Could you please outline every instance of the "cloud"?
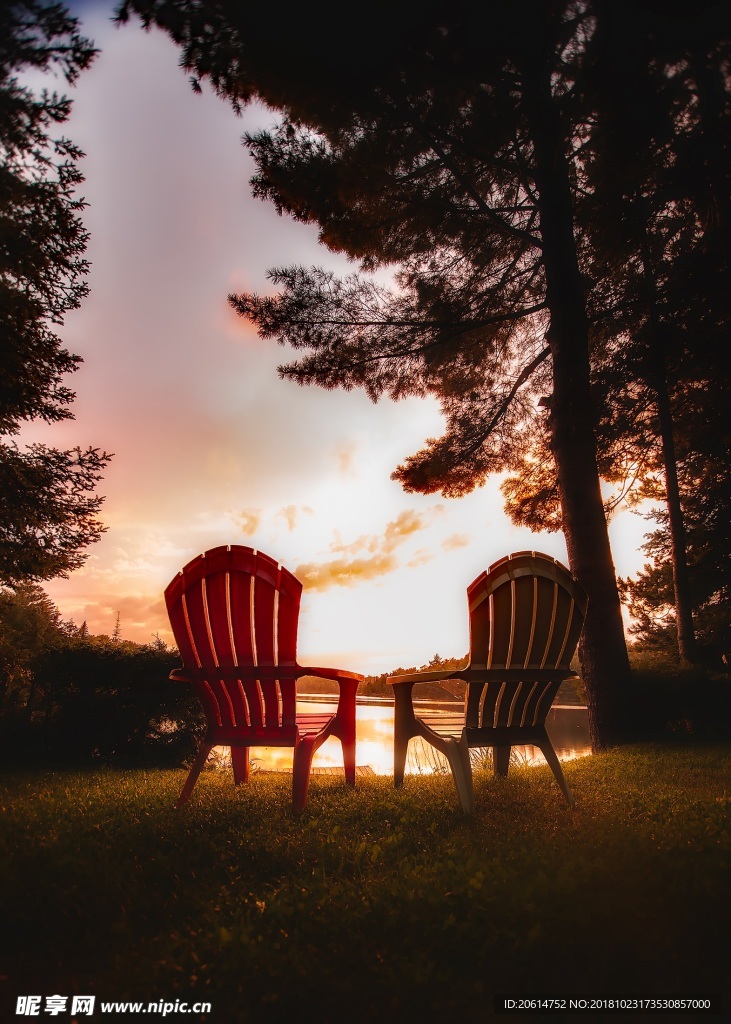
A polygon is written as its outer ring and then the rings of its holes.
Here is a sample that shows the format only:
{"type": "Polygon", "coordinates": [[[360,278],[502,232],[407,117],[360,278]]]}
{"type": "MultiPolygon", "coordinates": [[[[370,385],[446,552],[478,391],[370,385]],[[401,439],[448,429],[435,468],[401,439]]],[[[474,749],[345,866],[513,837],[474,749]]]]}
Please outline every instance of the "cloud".
{"type": "Polygon", "coordinates": [[[315,514],[310,506],[305,505],[301,506],[291,504],[279,510],[276,515],[285,519],[290,533],[294,530],[300,514],[311,515],[315,514]]]}
{"type": "MultiPolygon", "coordinates": [[[[400,565],[393,552],[413,535],[428,526],[431,516],[409,509],[400,513],[395,519],[387,524],[382,535],[362,535],[352,542],[343,542],[339,537],[329,545],[331,552],[343,556],[328,561],[305,563],[297,567],[295,574],[306,587],[315,590],[326,590],[334,586],[355,586],[358,581],[384,576],[396,570],[400,565]],[[366,552],[366,556],[354,557],[360,552],[366,552]]],[[[414,564],[421,564],[432,556],[423,548],[416,556],[417,560],[414,564]]]]}
{"type": "Polygon", "coordinates": [[[406,540],[412,534],[425,528],[428,524],[427,517],[412,510],[405,510],[399,514],[395,520],[387,524],[383,544],[383,550],[388,552],[392,551],[406,540]]]}
{"type": "Polygon", "coordinates": [[[371,557],[350,559],[342,558],[322,563],[305,563],[297,566],[294,574],[308,590],[321,591],[327,590],[334,586],[344,586],[353,587],[363,580],[368,580],[389,574],[398,568],[398,562],[392,554],[376,554],[371,557]]]}
{"type": "Polygon", "coordinates": [[[425,528],[429,525],[429,517],[409,509],[400,513],[397,518],[386,525],[383,535],[362,535],[352,542],[345,543],[338,539],[330,545],[331,552],[354,553],[361,551],[391,553],[414,533],[425,528]]]}
{"type": "Polygon", "coordinates": [[[449,535],[442,543],[442,548],[447,551],[465,547],[469,545],[470,541],[468,536],[464,534],[456,534],[449,535]]]}
{"type": "Polygon", "coordinates": [[[409,568],[415,568],[430,562],[433,558],[433,553],[427,549],[422,548],[417,551],[412,559],[407,564],[409,568]]]}
{"type": "Polygon", "coordinates": [[[351,476],[355,475],[355,454],[357,450],[357,446],[354,442],[342,441],[335,449],[334,454],[340,474],[346,476],[351,476]]]}
{"type": "Polygon", "coordinates": [[[247,508],[238,513],[232,513],[231,517],[236,524],[240,527],[244,535],[250,537],[256,533],[261,523],[262,514],[260,509],[247,508]]]}

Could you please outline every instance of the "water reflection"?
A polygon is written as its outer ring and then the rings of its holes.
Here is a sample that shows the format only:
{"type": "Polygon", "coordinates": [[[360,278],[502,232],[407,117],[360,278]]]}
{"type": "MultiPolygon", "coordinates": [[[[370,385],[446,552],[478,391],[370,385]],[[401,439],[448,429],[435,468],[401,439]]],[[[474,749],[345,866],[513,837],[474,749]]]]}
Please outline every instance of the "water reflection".
{"type": "MultiPolygon", "coordinates": [[[[378,775],[389,775],[393,774],[393,744],[394,710],[392,702],[358,703],[356,724],[357,766],[368,766],[378,775]]],[[[550,711],[545,724],[560,760],[568,760],[591,753],[587,709],[582,707],[557,706],[550,711]]],[[[429,773],[447,766],[446,762],[434,748],[417,739],[410,742],[406,770],[410,773],[429,773]]],[[[260,770],[292,771],[292,748],[263,747],[250,749],[251,766],[260,770]]],[[[338,739],[330,738],[317,750],[312,766],[322,768],[342,768],[342,749],[338,739]]],[[[546,763],[538,748],[530,746],[513,747],[513,761],[532,765],[546,763]]],[[[336,711],[336,703],[298,699],[298,710],[321,712],[336,711]]],[[[455,703],[448,702],[442,705],[446,711],[454,711],[455,703]]],[[[440,706],[438,702],[430,702],[429,710],[438,710],[440,706]]]]}

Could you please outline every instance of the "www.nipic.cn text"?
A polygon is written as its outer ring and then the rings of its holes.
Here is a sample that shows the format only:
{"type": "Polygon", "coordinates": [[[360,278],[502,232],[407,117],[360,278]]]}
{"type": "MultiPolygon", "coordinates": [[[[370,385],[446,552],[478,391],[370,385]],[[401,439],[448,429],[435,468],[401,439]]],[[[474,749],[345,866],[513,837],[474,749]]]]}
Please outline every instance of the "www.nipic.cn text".
{"type": "MultiPolygon", "coordinates": [[[[74,1016],[93,1016],[96,1008],[96,997],[87,995],[70,997],[61,995],[42,996],[38,995],[24,995],[17,998],[16,1007],[16,1016],[34,1017],[42,1014],[57,1018],[61,1015],[70,1014],[74,1016]]],[[[98,1001],[98,1012],[102,1014],[141,1014],[158,1015],[164,1017],[170,1014],[210,1014],[212,1007],[211,1003],[205,1002],[191,1003],[179,1000],[171,1001],[160,1000],[149,1002],[113,1002],[98,1001]]]]}

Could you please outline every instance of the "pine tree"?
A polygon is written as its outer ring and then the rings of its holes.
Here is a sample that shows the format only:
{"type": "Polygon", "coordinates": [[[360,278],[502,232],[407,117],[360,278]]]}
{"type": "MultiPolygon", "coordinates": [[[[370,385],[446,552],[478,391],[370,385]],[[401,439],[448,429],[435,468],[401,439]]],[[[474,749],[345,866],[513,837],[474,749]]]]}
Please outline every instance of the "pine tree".
{"type": "MultiPolygon", "coordinates": [[[[698,659],[718,666],[722,656],[731,650],[731,567],[729,563],[729,523],[731,519],[731,434],[728,424],[728,416],[718,412],[728,408],[731,398],[728,378],[719,374],[684,396],[676,421],[679,490],[683,513],[694,629],[699,643],[698,659]]],[[[661,508],[652,515],[658,527],[648,538],[643,549],[649,560],[635,578],[621,581],[635,622],[633,632],[643,646],[660,649],[669,654],[678,649],[677,609],[673,568],[673,549],[668,512],[661,508]]]]}
{"type": "Polygon", "coordinates": [[[0,719],[16,709],[26,708],[34,693],[34,667],[43,656],[63,646],[65,636],[59,610],[37,584],[20,584],[12,588],[0,588],[0,719]]]}
{"type": "Polygon", "coordinates": [[[85,250],[87,236],[78,214],[84,205],[74,192],[82,179],[78,166],[81,152],[70,140],[50,133],[70,115],[70,100],[45,90],[39,94],[21,83],[19,75],[28,70],[59,70],[70,83],[90,64],[95,52],[91,44],[77,33],[77,23],[60,4],[46,4],[32,0],[16,0],[0,8],[0,346],[0,581],[7,583],[65,575],[84,560],[83,548],[97,539],[104,528],[96,518],[102,499],[93,494],[108,456],[95,449],[62,451],[39,443],[21,448],[14,439],[24,423],[36,419],[51,423],[71,417],[69,406],[75,396],[64,383],[64,376],[77,368],[81,360],[64,348],[56,331],[67,311],[77,307],[87,292],[85,250]]]}
{"type": "Polygon", "coordinates": [[[616,406],[618,395],[631,389],[643,410],[622,424],[628,444],[651,433],[666,511],[679,655],[683,662],[697,658],[693,619],[693,588],[687,552],[688,537],[682,498],[684,469],[700,434],[683,436],[683,423],[698,414],[699,395],[707,409],[719,394],[712,382],[727,346],[731,319],[728,248],[729,221],[731,92],[725,70],[731,57],[731,28],[714,14],[688,19],[626,18],[627,3],[601,4],[601,29],[591,43],[596,48],[594,103],[597,114],[588,147],[593,152],[588,175],[594,193],[602,195],[602,205],[583,202],[590,240],[589,266],[597,284],[593,291],[603,334],[623,341],[609,353],[610,404],[616,406]]]}

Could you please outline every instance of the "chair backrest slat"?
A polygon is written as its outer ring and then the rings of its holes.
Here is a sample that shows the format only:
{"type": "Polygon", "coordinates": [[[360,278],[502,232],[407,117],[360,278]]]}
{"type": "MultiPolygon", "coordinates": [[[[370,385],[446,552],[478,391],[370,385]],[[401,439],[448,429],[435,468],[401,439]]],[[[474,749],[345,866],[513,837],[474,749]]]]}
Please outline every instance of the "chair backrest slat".
{"type": "Polygon", "coordinates": [[[533,652],[534,648],[536,630],[536,626],[538,618],[538,595],[537,591],[538,585],[538,578],[534,576],[532,582],[532,606],[530,616],[530,628],[525,648],[525,658],[523,663],[523,667],[527,667],[531,662],[534,656],[533,652]]]}
{"type": "Polygon", "coordinates": [[[537,690],[539,696],[535,706],[532,725],[536,725],[544,721],[551,707],[560,683],[556,682],[547,684],[541,689],[537,690]]]}
{"type": "Polygon", "coordinates": [[[491,608],[493,628],[491,632],[491,647],[488,653],[488,664],[491,668],[509,665],[509,658],[511,651],[511,639],[513,634],[514,618],[514,608],[512,588],[509,582],[508,585],[500,587],[493,592],[487,606],[491,608]]]}
{"type": "Polygon", "coordinates": [[[538,629],[538,641],[535,647],[536,662],[541,669],[547,667],[550,648],[554,630],[558,599],[558,584],[543,578],[538,581],[536,596],[536,610],[538,629]]]}
{"type": "Polygon", "coordinates": [[[278,597],[277,621],[278,625],[277,644],[278,663],[283,666],[296,664],[296,654],[299,610],[302,585],[291,573],[284,571],[280,575],[278,597]]]}
{"type": "Polygon", "coordinates": [[[266,555],[244,546],[221,547],[206,552],[189,562],[166,589],[165,598],[172,627],[185,667],[198,670],[198,689],[209,719],[225,729],[293,727],[296,719],[296,646],[301,586],[294,576],[266,555]],[[230,671],[241,668],[241,676],[230,671]],[[261,676],[252,670],[262,669],[261,676]]]}
{"type": "Polygon", "coordinates": [[[532,716],[529,721],[528,715],[530,707],[537,689],[540,684],[535,680],[527,689],[521,702],[520,718],[516,717],[515,722],[517,725],[524,726],[527,724],[533,725],[532,716]]]}
{"type": "Polygon", "coordinates": [[[223,725],[219,701],[209,683],[205,680],[198,688],[198,694],[203,704],[208,720],[215,722],[219,727],[223,725]]]}
{"type": "Polygon", "coordinates": [[[468,684],[465,707],[467,727],[530,726],[543,722],[573,656],[581,630],[587,602],[586,595],[563,565],[551,557],[535,552],[519,552],[497,561],[467,588],[470,619],[470,668],[477,676],[468,684]],[[478,679],[482,668],[525,671],[523,678],[485,682],[478,679]],[[546,670],[555,670],[556,678],[545,678],[546,670]],[[540,675],[531,676],[534,669],[540,675]]]}
{"type": "Polygon", "coordinates": [[[191,641],[201,668],[215,667],[215,657],[212,649],[208,625],[208,618],[204,600],[204,581],[197,580],[186,590],[185,599],[191,641]]]}
{"type": "Polygon", "coordinates": [[[465,720],[467,725],[475,725],[482,720],[483,713],[482,708],[487,689],[476,685],[468,684],[465,695],[465,720]]]}
{"type": "Polygon", "coordinates": [[[230,693],[230,687],[220,680],[214,677],[206,681],[208,687],[213,694],[218,706],[220,723],[227,728],[232,728],[236,726],[237,722],[232,699],[230,693]]]}
{"type": "Polygon", "coordinates": [[[203,579],[205,590],[205,599],[208,616],[210,639],[215,655],[216,665],[235,665],[231,635],[228,618],[228,583],[229,573],[220,570],[203,579]]]}
{"type": "Polygon", "coordinates": [[[275,648],[275,636],[276,626],[275,615],[278,574],[278,564],[268,557],[259,553],[257,557],[256,574],[253,578],[252,610],[253,640],[255,648],[257,665],[276,665],[275,648]]]}
{"type": "Polygon", "coordinates": [[[248,710],[248,717],[250,726],[256,728],[262,728],[265,721],[261,689],[258,680],[254,679],[245,679],[241,685],[241,691],[245,698],[248,710]]]}
{"type": "Polygon", "coordinates": [[[229,575],[228,587],[229,591],[229,604],[226,612],[230,615],[230,634],[233,640],[233,656],[235,665],[251,665],[256,664],[251,618],[253,577],[247,575],[240,571],[231,571],[229,575]]]}

